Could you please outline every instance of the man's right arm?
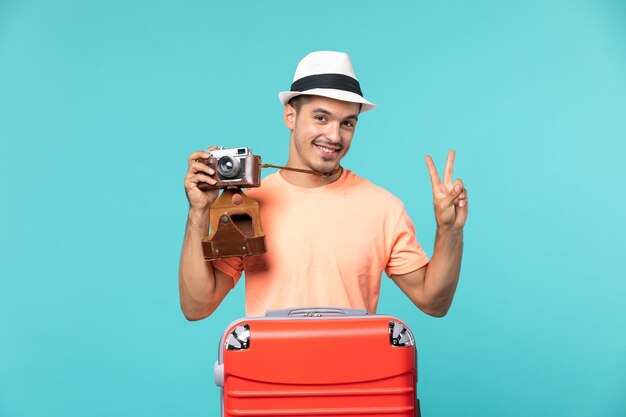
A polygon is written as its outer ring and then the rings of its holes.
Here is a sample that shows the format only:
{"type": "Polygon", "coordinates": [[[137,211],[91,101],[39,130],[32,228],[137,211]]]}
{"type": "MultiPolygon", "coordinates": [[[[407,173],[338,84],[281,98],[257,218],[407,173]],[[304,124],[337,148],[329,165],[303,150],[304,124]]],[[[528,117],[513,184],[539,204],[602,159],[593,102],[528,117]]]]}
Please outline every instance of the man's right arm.
{"type": "Polygon", "coordinates": [[[179,267],[179,288],[181,309],[188,320],[199,320],[209,316],[219,305],[226,295],[234,286],[233,278],[218,269],[213,267],[211,263],[205,261],[201,243],[208,231],[208,211],[196,210],[190,207],[179,267]]]}
{"type": "MultiPolygon", "coordinates": [[[[198,183],[203,182],[215,185],[216,181],[212,178],[215,172],[206,165],[197,161],[198,158],[208,158],[208,152],[201,151],[190,154],[188,164],[188,170],[185,177],[185,190],[190,206],[179,268],[179,291],[181,308],[187,320],[199,320],[211,315],[234,285],[233,278],[221,271],[213,267],[211,263],[205,261],[202,246],[202,239],[207,235],[209,224],[209,215],[210,207],[217,198],[219,192],[217,190],[203,191],[198,188],[198,183]]],[[[212,147],[209,151],[216,148],[212,147]]]]}

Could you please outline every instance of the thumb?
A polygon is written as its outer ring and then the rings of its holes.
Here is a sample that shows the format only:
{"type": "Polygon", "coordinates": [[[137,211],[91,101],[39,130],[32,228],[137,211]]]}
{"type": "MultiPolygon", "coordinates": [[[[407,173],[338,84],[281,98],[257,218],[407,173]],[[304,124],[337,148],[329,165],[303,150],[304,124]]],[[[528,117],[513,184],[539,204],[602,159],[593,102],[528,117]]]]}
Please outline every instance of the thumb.
{"type": "Polygon", "coordinates": [[[458,178],[453,184],[452,189],[448,193],[444,199],[443,198],[442,205],[446,207],[453,205],[454,201],[459,197],[464,190],[463,182],[458,178]]]}

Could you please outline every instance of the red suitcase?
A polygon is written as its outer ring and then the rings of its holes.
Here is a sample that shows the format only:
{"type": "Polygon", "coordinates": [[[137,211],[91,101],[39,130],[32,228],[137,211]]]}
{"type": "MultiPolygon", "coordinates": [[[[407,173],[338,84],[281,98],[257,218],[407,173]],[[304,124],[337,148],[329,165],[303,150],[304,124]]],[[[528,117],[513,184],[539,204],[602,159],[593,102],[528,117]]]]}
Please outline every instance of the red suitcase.
{"type": "Polygon", "coordinates": [[[214,368],[216,384],[222,387],[222,416],[327,416],[412,417],[420,415],[416,389],[417,378],[415,341],[412,334],[406,325],[394,317],[381,315],[367,315],[365,310],[317,308],[269,311],[266,317],[253,317],[237,320],[228,327],[221,339],[218,358],[214,368]]]}

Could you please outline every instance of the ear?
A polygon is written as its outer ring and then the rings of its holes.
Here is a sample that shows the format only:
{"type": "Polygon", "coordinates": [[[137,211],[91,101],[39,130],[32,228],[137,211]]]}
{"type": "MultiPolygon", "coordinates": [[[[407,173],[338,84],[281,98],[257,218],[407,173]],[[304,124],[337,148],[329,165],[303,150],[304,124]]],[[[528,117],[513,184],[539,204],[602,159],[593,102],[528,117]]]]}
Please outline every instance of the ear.
{"type": "Polygon", "coordinates": [[[294,107],[289,104],[286,104],[284,108],[284,120],[285,124],[289,130],[293,130],[295,127],[296,115],[296,111],[294,107]]]}

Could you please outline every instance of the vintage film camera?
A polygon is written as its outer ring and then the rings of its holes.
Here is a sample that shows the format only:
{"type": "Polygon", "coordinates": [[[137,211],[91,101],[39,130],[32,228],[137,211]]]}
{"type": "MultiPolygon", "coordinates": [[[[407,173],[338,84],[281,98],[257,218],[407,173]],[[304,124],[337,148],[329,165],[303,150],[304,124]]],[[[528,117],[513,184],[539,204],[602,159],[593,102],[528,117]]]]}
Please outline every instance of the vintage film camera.
{"type": "Polygon", "coordinates": [[[204,256],[207,261],[229,257],[258,255],[266,252],[265,235],[262,229],[258,202],[246,195],[240,188],[260,187],[261,157],[252,154],[251,150],[245,147],[239,148],[220,148],[210,152],[210,158],[202,158],[197,161],[207,164],[214,169],[217,184],[199,183],[198,188],[205,191],[223,189],[221,194],[212,205],[210,211],[209,235],[202,240],[204,256]]]}
{"type": "Polygon", "coordinates": [[[204,191],[220,189],[224,189],[229,187],[250,188],[260,186],[260,180],[261,160],[260,156],[253,155],[251,150],[245,146],[238,148],[219,148],[210,152],[210,158],[201,158],[198,161],[203,163],[214,169],[216,173],[214,177],[218,182],[214,186],[207,183],[199,183],[198,188],[204,191]]]}

